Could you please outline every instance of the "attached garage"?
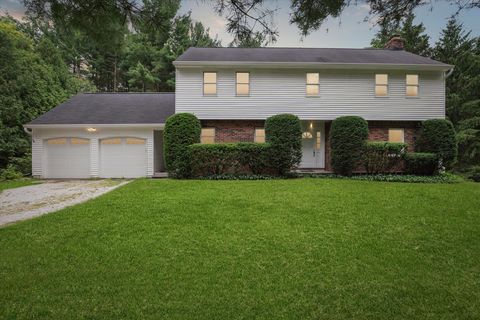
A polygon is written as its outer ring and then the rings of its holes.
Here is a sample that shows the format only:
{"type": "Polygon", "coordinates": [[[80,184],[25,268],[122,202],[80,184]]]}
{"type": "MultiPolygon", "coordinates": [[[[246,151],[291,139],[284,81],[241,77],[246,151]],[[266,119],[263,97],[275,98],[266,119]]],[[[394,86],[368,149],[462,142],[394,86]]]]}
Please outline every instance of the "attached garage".
{"type": "Polygon", "coordinates": [[[146,140],[141,138],[129,137],[116,137],[112,138],[100,139],[100,177],[108,178],[117,177],[132,178],[146,176],[147,174],[147,155],[146,140]]]}
{"type": "Polygon", "coordinates": [[[166,120],[175,112],[175,93],[83,93],[73,97],[24,126],[32,137],[32,176],[42,178],[127,178],[150,177],[164,170],[163,159],[163,131],[166,120]]]}
{"type": "Polygon", "coordinates": [[[86,178],[90,177],[90,143],[89,139],[71,137],[65,138],[56,138],[46,139],[44,142],[44,154],[45,172],[44,176],[47,178],[63,178],[67,177],[72,178],[86,178]]]}

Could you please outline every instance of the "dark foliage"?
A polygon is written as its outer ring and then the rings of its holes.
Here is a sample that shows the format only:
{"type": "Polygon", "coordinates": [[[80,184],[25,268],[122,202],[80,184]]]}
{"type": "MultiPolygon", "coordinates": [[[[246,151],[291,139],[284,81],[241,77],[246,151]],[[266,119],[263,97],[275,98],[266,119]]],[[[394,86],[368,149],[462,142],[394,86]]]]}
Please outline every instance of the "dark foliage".
{"type": "Polygon", "coordinates": [[[375,141],[371,141],[366,143],[364,151],[364,162],[365,170],[370,174],[388,173],[392,170],[400,170],[403,159],[403,155],[407,148],[407,144],[403,143],[379,142],[375,141]]]}
{"type": "Polygon", "coordinates": [[[279,175],[287,175],[291,170],[299,165],[302,157],[301,123],[297,116],[290,114],[280,114],[266,118],[265,127],[266,141],[271,144],[274,156],[271,160],[273,168],[279,175]]]}
{"type": "Polygon", "coordinates": [[[438,157],[444,167],[450,167],[457,157],[457,143],[455,135],[455,131],[453,125],[449,120],[441,119],[430,119],[432,120],[427,120],[422,123],[422,128],[420,136],[417,142],[417,151],[435,153],[438,157]]]}
{"type": "Polygon", "coordinates": [[[345,116],[335,119],[332,123],[330,134],[331,153],[331,161],[332,167],[335,173],[348,176],[352,174],[352,172],[358,165],[361,160],[366,140],[368,136],[368,124],[363,118],[355,116],[345,116]]]}
{"type": "Polygon", "coordinates": [[[192,170],[193,176],[198,177],[213,176],[230,174],[237,175],[262,175],[271,171],[269,161],[271,158],[271,146],[266,143],[225,143],[223,144],[195,144],[190,146],[189,150],[192,161],[192,170]]]}
{"type": "Polygon", "coordinates": [[[405,154],[406,171],[411,174],[418,175],[434,175],[438,173],[439,169],[439,159],[437,155],[433,153],[422,153],[418,152],[416,153],[409,153],[405,154]]]}
{"type": "Polygon", "coordinates": [[[188,113],[179,113],[169,117],[165,123],[164,136],[164,154],[166,167],[170,176],[177,178],[186,178],[190,176],[191,172],[191,168],[189,152],[189,146],[200,142],[201,125],[200,122],[195,115],[188,113]]]}

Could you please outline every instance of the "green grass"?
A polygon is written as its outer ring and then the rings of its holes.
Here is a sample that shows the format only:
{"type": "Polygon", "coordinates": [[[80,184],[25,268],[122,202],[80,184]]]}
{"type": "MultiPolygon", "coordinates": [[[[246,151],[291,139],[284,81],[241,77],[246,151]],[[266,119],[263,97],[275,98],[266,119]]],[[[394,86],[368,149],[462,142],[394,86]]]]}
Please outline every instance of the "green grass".
{"type": "Polygon", "coordinates": [[[0,229],[0,318],[12,319],[311,319],[480,319],[480,184],[465,182],[454,184],[409,184],[327,179],[293,179],[262,181],[202,181],[138,180],[97,199],[45,216],[0,229]]]}
{"type": "Polygon", "coordinates": [[[12,180],[0,181],[0,194],[3,190],[16,188],[26,186],[40,183],[41,182],[31,179],[21,179],[17,180],[12,180]]]}

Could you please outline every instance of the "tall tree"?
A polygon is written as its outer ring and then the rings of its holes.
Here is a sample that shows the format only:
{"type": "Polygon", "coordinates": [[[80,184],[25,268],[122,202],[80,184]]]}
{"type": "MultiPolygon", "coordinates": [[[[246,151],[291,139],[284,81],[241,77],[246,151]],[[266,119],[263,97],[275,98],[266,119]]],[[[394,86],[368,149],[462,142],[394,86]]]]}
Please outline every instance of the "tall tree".
{"type": "Polygon", "coordinates": [[[448,22],[446,27],[442,30],[441,35],[433,50],[433,58],[442,62],[454,65],[455,67],[452,74],[446,80],[447,115],[455,125],[461,119],[459,112],[463,103],[480,98],[480,56],[478,46],[478,38],[473,38],[470,32],[465,31],[462,24],[457,21],[456,17],[452,17],[448,22]]]}
{"type": "Polygon", "coordinates": [[[392,21],[390,22],[385,21],[383,22],[379,31],[371,42],[371,45],[376,48],[382,48],[393,35],[398,35],[405,40],[405,50],[417,54],[427,57],[431,55],[431,49],[429,43],[429,37],[425,32],[425,28],[423,23],[418,24],[414,24],[415,15],[412,12],[399,22],[392,21]]]}

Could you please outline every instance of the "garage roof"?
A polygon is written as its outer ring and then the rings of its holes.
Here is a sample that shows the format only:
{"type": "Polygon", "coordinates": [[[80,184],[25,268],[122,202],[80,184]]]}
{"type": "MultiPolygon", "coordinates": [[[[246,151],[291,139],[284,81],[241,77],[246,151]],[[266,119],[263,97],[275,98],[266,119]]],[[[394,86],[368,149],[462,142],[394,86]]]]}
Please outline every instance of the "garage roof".
{"type": "Polygon", "coordinates": [[[70,99],[30,122],[28,125],[69,124],[163,124],[169,116],[175,113],[175,93],[82,93],[74,96],[70,99]]]}
{"type": "Polygon", "coordinates": [[[363,49],[341,48],[282,48],[276,47],[254,48],[207,48],[191,47],[182,54],[175,62],[176,66],[191,63],[208,62],[248,62],[293,63],[350,64],[378,64],[440,66],[449,67],[449,65],[402,50],[380,49],[367,48],[363,49]]]}

